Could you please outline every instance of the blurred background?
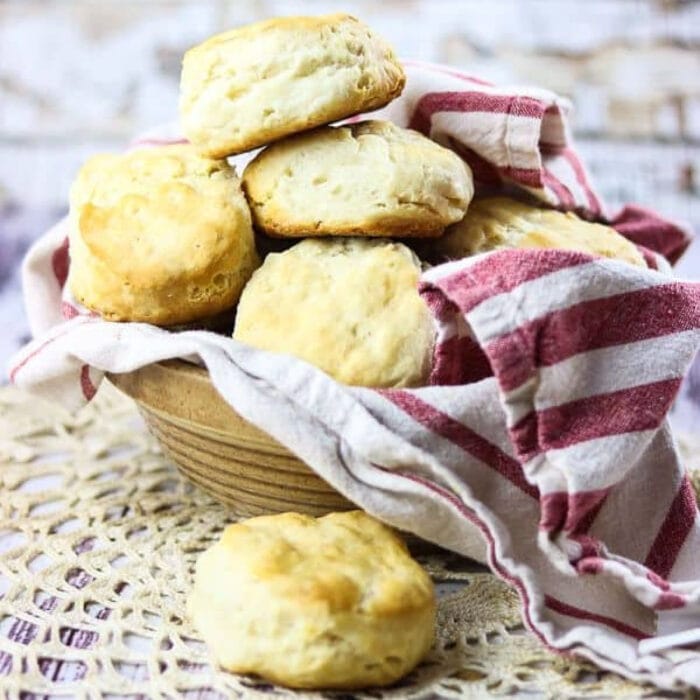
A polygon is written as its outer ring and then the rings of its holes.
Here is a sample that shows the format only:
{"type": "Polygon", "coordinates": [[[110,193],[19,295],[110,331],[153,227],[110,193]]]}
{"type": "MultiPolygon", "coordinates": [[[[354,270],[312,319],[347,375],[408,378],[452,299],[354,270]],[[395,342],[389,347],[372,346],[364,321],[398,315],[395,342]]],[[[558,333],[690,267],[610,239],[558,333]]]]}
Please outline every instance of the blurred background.
{"type": "MultiPolygon", "coordinates": [[[[241,24],[276,15],[348,11],[359,16],[390,41],[401,56],[450,64],[497,83],[535,83],[571,97],[576,107],[574,125],[578,145],[604,198],[613,206],[633,200],[690,223],[700,232],[700,3],[696,0],[361,0],[139,0],[0,0],[0,314],[4,327],[0,340],[0,361],[4,367],[11,351],[27,336],[17,276],[18,261],[28,245],[66,210],[67,190],[81,162],[93,152],[119,149],[137,132],[176,118],[180,62],[183,51],[212,34],[241,24]]],[[[694,245],[680,265],[680,274],[700,278],[700,244],[694,245]]],[[[695,390],[700,397],[700,363],[696,363],[695,390]]]]}

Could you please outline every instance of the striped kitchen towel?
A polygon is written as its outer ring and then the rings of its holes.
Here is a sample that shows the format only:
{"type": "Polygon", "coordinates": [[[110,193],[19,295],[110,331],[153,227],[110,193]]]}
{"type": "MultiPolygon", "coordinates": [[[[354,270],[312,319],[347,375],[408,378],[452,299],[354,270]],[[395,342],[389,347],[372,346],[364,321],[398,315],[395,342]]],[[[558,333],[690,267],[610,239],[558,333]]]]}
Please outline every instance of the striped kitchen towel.
{"type": "MultiPolygon", "coordinates": [[[[63,289],[69,265],[65,221],[38,242],[25,260],[24,283],[30,322],[38,337],[14,359],[10,377],[19,385],[74,407],[93,396],[104,372],[124,372],[171,357],[202,361],[220,393],[238,413],[282,442],[348,498],[385,521],[455,551],[485,561],[520,593],[526,625],[551,649],[582,655],[609,669],[668,688],[681,681],[700,688],[700,523],[694,498],[665,416],[700,342],[700,284],[674,280],[659,254],[675,260],[689,242],[686,232],[642,209],[629,207],[614,224],[648,252],[649,270],[569,251],[504,250],[434,267],[423,275],[420,291],[436,319],[437,337],[432,386],[408,390],[376,390],[343,386],[313,367],[292,357],[259,351],[204,330],[173,333],[145,324],[111,324],[81,310],[63,289]]],[[[570,142],[565,121],[566,103],[545,91],[497,89],[445,68],[410,63],[407,91],[381,115],[418,128],[462,154],[471,164],[480,187],[520,188],[550,204],[600,219],[606,214],[570,142]]]]}

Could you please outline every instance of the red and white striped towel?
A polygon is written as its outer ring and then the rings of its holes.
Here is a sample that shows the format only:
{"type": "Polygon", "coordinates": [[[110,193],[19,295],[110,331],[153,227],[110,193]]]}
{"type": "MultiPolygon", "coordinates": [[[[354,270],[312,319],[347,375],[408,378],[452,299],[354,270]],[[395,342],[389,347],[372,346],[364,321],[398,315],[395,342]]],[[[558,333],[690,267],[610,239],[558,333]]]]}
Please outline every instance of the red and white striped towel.
{"type": "MultiPolygon", "coordinates": [[[[123,372],[170,357],[198,359],[207,366],[215,386],[236,411],[292,449],[342,493],[381,519],[463,554],[487,561],[496,573],[517,587],[528,626],[551,648],[583,655],[604,667],[667,687],[681,681],[700,688],[700,524],[693,494],[675,448],[666,415],[700,341],[700,284],[673,280],[659,253],[674,261],[689,242],[685,231],[639,208],[628,208],[613,224],[645,249],[651,270],[568,251],[506,250],[436,267],[424,274],[420,290],[435,316],[438,336],[432,386],[410,390],[377,390],[345,387],[300,360],[256,350],[203,330],[173,334],[146,324],[114,324],[80,312],[69,298],[60,300],[69,262],[63,222],[37,243],[25,260],[24,279],[30,322],[39,337],[15,358],[10,374],[17,384],[74,406],[92,397],[104,371],[123,372]]],[[[382,113],[400,124],[410,124],[460,152],[472,165],[480,185],[522,188],[551,204],[600,218],[604,211],[570,142],[565,123],[566,103],[541,90],[497,89],[443,67],[409,63],[407,92],[382,113]]]]}

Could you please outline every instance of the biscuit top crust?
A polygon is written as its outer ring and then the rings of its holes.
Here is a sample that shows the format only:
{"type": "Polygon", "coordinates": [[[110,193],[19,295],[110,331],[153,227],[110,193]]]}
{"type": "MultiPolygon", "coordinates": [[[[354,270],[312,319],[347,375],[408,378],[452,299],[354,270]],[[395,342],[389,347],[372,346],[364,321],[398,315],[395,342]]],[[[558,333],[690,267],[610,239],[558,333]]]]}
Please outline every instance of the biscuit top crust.
{"type": "Polygon", "coordinates": [[[235,587],[235,580],[252,579],[268,590],[271,597],[297,603],[309,616],[311,608],[319,608],[332,614],[354,611],[378,617],[402,615],[433,605],[434,595],[433,585],[427,573],[410,556],[404,544],[392,530],[362,511],[351,511],[343,513],[332,513],[319,519],[295,513],[258,517],[227,527],[218,546],[219,565],[225,565],[227,585],[235,587]]]}
{"type": "Polygon", "coordinates": [[[510,198],[496,197],[475,200],[470,206],[463,220],[449,227],[442,238],[435,242],[435,249],[447,257],[452,259],[503,248],[540,248],[574,250],[624,261],[634,265],[646,266],[642,255],[634,245],[611,227],[583,220],[573,213],[535,207],[510,198]]]}

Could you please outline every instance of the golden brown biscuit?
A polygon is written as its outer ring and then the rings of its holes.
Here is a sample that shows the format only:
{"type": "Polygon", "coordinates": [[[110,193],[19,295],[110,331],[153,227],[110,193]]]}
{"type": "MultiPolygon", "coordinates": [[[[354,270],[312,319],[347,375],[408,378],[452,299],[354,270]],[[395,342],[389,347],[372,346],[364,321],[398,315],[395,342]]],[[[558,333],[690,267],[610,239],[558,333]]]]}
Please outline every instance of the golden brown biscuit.
{"type": "Polygon", "coordinates": [[[262,151],[245,169],[242,180],[256,226],[272,236],[318,236],[339,235],[424,237],[441,235],[447,225],[462,219],[473,194],[473,183],[470,168],[455,153],[414,131],[401,128],[389,122],[373,120],[340,127],[326,127],[284,139],[262,151]]]}
{"type": "Polygon", "coordinates": [[[581,251],[595,255],[619,259],[635,265],[646,266],[641,254],[633,244],[608,226],[584,221],[574,214],[539,208],[504,197],[496,197],[475,200],[470,206],[464,219],[448,228],[442,238],[429,244],[432,256],[454,259],[502,248],[550,248],[581,251]]]}
{"type": "Polygon", "coordinates": [[[391,684],[412,669],[428,651],[434,638],[435,600],[433,585],[425,571],[409,555],[404,544],[391,530],[360,510],[333,514],[318,519],[294,513],[258,517],[229,526],[219,542],[203,553],[197,563],[195,582],[188,603],[189,614],[221,667],[234,672],[258,674],[276,683],[298,688],[355,688],[391,684]]]}
{"type": "Polygon", "coordinates": [[[317,17],[283,17],[245,26],[216,36],[188,51],[184,57],[181,81],[180,105],[181,125],[185,134],[203,153],[219,157],[240,153],[271,142],[284,136],[384,106],[400,94],[405,84],[405,75],[390,46],[357,19],[344,13],[317,17]]]}
{"type": "Polygon", "coordinates": [[[406,246],[398,243],[374,239],[306,239],[283,253],[269,254],[246,286],[239,302],[233,338],[262,349],[294,355],[319,367],[337,380],[350,385],[384,387],[424,385],[430,372],[434,333],[432,317],[417,290],[420,268],[418,260],[406,246]]]}
{"type": "Polygon", "coordinates": [[[91,158],[82,168],[71,190],[70,205],[70,289],[78,301],[107,319],[118,321],[141,321],[161,325],[183,323],[212,316],[235,305],[242,289],[259,262],[255,249],[250,213],[235,172],[227,163],[202,157],[191,145],[176,145],[132,151],[121,155],[102,155],[91,158]]]}

